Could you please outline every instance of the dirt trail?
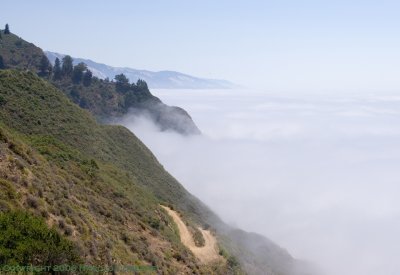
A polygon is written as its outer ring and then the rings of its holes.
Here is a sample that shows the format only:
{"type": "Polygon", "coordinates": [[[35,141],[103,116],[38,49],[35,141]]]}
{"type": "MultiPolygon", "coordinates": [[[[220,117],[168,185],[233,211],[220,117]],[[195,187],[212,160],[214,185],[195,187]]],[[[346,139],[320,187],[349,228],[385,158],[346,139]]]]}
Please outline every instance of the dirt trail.
{"type": "Polygon", "coordinates": [[[178,228],[180,234],[181,242],[192,251],[195,256],[203,263],[208,263],[212,261],[219,260],[221,257],[218,252],[216,238],[212,235],[210,231],[199,228],[202,234],[206,244],[202,247],[198,247],[196,246],[192,236],[186,225],[182,220],[177,212],[165,206],[160,206],[166,210],[168,214],[172,217],[178,228]]]}

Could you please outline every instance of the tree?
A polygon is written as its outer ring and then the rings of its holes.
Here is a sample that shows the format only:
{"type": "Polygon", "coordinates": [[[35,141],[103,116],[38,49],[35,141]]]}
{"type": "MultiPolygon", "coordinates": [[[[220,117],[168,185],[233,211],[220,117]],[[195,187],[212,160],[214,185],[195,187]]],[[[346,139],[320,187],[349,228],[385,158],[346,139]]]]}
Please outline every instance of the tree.
{"type": "Polygon", "coordinates": [[[76,84],[79,84],[82,80],[84,73],[84,72],[87,68],[86,64],[82,62],[80,62],[80,63],[73,67],[72,77],[72,81],[76,84]]]}
{"type": "Polygon", "coordinates": [[[123,106],[127,111],[130,107],[134,107],[135,104],[139,103],[139,101],[138,94],[131,90],[126,93],[124,97],[124,102],[123,106]]]}
{"type": "Polygon", "coordinates": [[[74,103],[79,104],[80,100],[80,94],[78,90],[74,88],[73,88],[70,94],[70,96],[71,96],[74,103]]]}
{"type": "Polygon", "coordinates": [[[130,85],[129,84],[129,80],[124,74],[120,74],[115,76],[116,84],[116,88],[117,92],[124,93],[126,93],[129,89],[130,85]]]}
{"type": "Polygon", "coordinates": [[[81,108],[85,108],[84,109],[89,107],[88,100],[84,97],[80,99],[79,105],[81,108]]]}
{"type": "Polygon", "coordinates": [[[10,34],[9,26],[7,23],[5,26],[4,34],[10,34]]]}
{"type": "Polygon", "coordinates": [[[93,74],[92,73],[88,68],[84,74],[83,79],[83,85],[86,86],[90,86],[92,81],[93,74]]]}
{"type": "Polygon", "coordinates": [[[6,67],[4,63],[4,60],[2,56],[0,54],[0,69],[5,69],[6,67]]]}
{"type": "Polygon", "coordinates": [[[148,89],[147,83],[143,80],[142,79],[138,79],[136,85],[139,89],[148,89]]]}
{"type": "Polygon", "coordinates": [[[61,72],[62,76],[71,76],[73,71],[73,60],[71,56],[67,55],[63,57],[62,61],[62,65],[61,72]]]}
{"type": "Polygon", "coordinates": [[[50,75],[51,71],[52,70],[51,65],[48,59],[45,55],[43,55],[40,62],[39,71],[40,69],[39,75],[42,77],[46,77],[50,75]]]}
{"type": "Polygon", "coordinates": [[[61,63],[58,57],[57,59],[56,57],[55,62],[53,69],[53,78],[54,80],[58,80],[61,79],[62,74],[61,67],[61,63]]]}

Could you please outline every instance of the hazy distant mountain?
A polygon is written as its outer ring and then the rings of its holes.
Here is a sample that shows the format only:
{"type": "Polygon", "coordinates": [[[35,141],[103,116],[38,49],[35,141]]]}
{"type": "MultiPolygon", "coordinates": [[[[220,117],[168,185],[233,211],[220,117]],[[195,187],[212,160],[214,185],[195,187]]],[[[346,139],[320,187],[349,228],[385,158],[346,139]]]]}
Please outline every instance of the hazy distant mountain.
{"type": "MultiPolygon", "coordinates": [[[[163,71],[155,72],[124,67],[125,68],[118,67],[114,67],[92,61],[92,60],[73,57],[75,63],[84,62],[93,73],[93,75],[99,78],[104,79],[108,77],[110,80],[114,79],[115,75],[123,73],[132,81],[136,82],[139,79],[145,80],[150,88],[185,89],[227,89],[234,88],[236,85],[231,82],[225,80],[209,79],[200,78],[173,71],[163,71]]],[[[54,62],[57,57],[61,60],[64,54],[46,51],[45,53],[52,64],[54,64],[54,62]]]]}

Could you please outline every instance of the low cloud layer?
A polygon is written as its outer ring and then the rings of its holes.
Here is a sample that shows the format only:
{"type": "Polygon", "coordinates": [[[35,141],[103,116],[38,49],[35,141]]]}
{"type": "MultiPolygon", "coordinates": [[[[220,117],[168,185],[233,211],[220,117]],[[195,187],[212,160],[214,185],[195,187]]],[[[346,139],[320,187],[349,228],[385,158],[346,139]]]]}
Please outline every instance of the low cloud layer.
{"type": "Polygon", "coordinates": [[[399,274],[398,250],[400,226],[400,124],[400,96],[383,94],[333,95],[280,95],[244,91],[160,90],[155,92],[164,102],[185,108],[192,116],[204,135],[189,138],[168,132],[161,132],[144,117],[127,116],[123,122],[130,129],[152,150],[163,165],[173,175],[190,191],[201,199],[213,209],[227,222],[247,230],[261,233],[287,249],[294,257],[315,262],[329,275],[345,274],[352,275],[399,274]]]}

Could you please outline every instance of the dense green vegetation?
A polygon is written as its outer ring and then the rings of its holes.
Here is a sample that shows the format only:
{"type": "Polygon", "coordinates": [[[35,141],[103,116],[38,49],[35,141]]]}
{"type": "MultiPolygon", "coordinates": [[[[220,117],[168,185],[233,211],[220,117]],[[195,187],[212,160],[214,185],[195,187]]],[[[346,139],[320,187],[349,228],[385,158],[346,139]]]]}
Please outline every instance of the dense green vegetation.
{"type": "Polygon", "coordinates": [[[78,264],[82,263],[77,251],[73,244],[69,240],[62,236],[54,229],[49,229],[43,219],[34,216],[26,212],[18,211],[0,213],[0,265],[15,265],[26,266],[30,265],[39,266],[50,266],[65,264],[78,264]]]}
{"type": "Polygon", "coordinates": [[[69,56],[65,56],[62,61],[57,60],[52,70],[54,73],[51,80],[54,85],[65,92],[68,97],[75,103],[81,107],[90,111],[96,116],[100,118],[107,118],[111,116],[117,117],[127,113],[130,108],[134,108],[143,109],[145,105],[156,105],[161,104],[160,100],[151,95],[146,83],[142,81],[130,84],[127,78],[123,75],[117,75],[114,83],[108,80],[104,80],[93,77],[91,71],[87,69],[86,65],[82,63],[72,67],[72,60],[69,56]],[[71,63],[71,65],[65,65],[65,61],[71,63]]]}
{"type": "MultiPolygon", "coordinates": [[[[47,138],[49,135],[74,149],[84,153],[90,158],[95,158],[101,161],[108,162],[121,169],[126,169],[137,175],[144,187],[155,186],[163,186],[162,182],[165,181],[164,171],[160,164],[152,165],[156,160],[150,151],[126,128],[118,126],[100,125],[93,119],[89,113],[77,107],[51,85],[30,73],[11,71],[1,71],[0,78],[3,90],[0,94],[6,103],[0,111],[0,118],[8,125],[22,133],[35,137],[47,138]]],[[[163,194],[171,194],[170,203],[179,198],[167,187],[153,188],[163,194]]],[[[173,178],[169,177],[176,185],[180,186],[173,178]]],[[[78,155],[74,153],[70,155],[78,155]]]]}
{"type": "Polygon", "coordinates": [[[0,31],[0,69],[15,69],[30,70],[49,81],[66,94],[71,100],[82,108],[89,110],[98,120],[105,120],[116,119],[126,114],[130,111],[137,113],[144,113],[158,125],[161,130],[172,130],[184,134],[199,134],[200,132],[192,120],[188,113],[180,108],[168,106],[164,104],[156,97],[151,94],[146,83],[142,79],[133,84],[123,75],[117,75],[114,81],[97,79],[83,62],[74,66],[72,58],[67,55],[61,61],[57,59],[53,67],[50,63],[42,50],[31,43],[29,43],[8,31],[0,31]]]}
{"type": "Polygon", "coordinates": [[[73,59],[67,55],[62,60],[56,59],[54,66],[50,71],[54,72],[49,75],[49,79],[55,86],[61,90],[75,103],[81,107],[88,110],[100,120],[109,120],[110,117],[117,118],[122,116],[131,111],[144,114],[150,118],[159,126],[161,130],[173,130],[183,134],[199,134],[200,132],[195,125],[187,112],[180,108],[167,106],[151,94],[146,82],[140,79],[135,83],[131,83],[125,75],[121,74],[115,76],[115,81],[105,80],[96,78],[83,62],[74,66],[72,65],[73,59]]]}
{"type": "Polygon", "coordinates": [[[47,58],[46,57],[42,50],[33,44],[28,42],[13,34],[7,29],[0,31],[1,36],[0,41],[0,54],[3,64],[3,68],[28,69],[38,73],[41,63],[42,57],[47,58]]]}
{"type": "MultiPolygon", "coordinates": [[[[56,225],[59,232],[73,240],[86,264],[111,264],[115,261],[122,264],[154,265],[169,274],[184,270],[197,273],[207,273],[226,268],[222,262],[214,266],[198,266],[194,257],[180,242],[176,227],[167,214],[159,208],[159,203],[172,204],[181,209],[198,209],[202,206],[190,196],[179,183],[166,172],[147,148],[128,130],[119,126],[99,125],[91,115],[74,104],[52,85],[30,72],[3,70],[0,74],[0,94],[4,102],[0,112],[0,155],[4,156],[0,166],[0,177],[9,184],[1,185],[4,190],[0,203],[2,209],[26,209],[38,216],[45,217],[50,224],[56,225]]],[[[188,222],[194,223],[194,218],[188,217],[188,222]]]]}
{"type": "MultiPolygon", "coordinates": [[[[241,274],[241,266],[251,273],[260,274],[267,270],[272,274],[289,274],[294,261],[287,253],[264,238],[231,228],[223,223],[205,206],[188,192],[161,166],[153,155],[137,137],[124,127],[99,124],[90,113],[109,111],[114,107],[117,114],[128,95],[140,96],[141,89],[146,97],[148,89],[144,82],[132,84],[122,75],[116,77],[116,82],[102,81],[92,77],[84,65],[72,66],[68,58],[52,67],[39,55],[33,55],[33,47],[26,47],[27,52],[11,51],[15,45],[9,41],[21,39],[12,34],[2,33],[0,55],[4,56],[5,66],[12,69],[10,59],[17,61],[15,69],[0,70],[0,212],[14,213],[22,210],[30,213],[27,217],[38,230],[53,232],[55,239],[59,233],[61,247],[72,245],[78,254],[78,261],[94,265],[113,265],[124,264],[148,266],[155,266],[160,274],[241,274]],[[203,241],[195,228],[202,226],[211,229],[217,236],[225,261],[202,266],[190,251],[181,244],[176,226],[159,204],[164,204],[180,212],[182,217],[192,230],[197,243],[200,247],[203,241]],[[87,98],[88,110],[83,109],[73,102],[74,98],[87,98]],[[100,100],[102,92],[109,101],[100,100]],[[47,223],[39,222],[36,217],[42,217],[47,223]]],[[[75,261],[71,255],[61,254],[56,263],[75,261]]],[[[161,112],[154,118],[167,125],[161,112]]]]}

